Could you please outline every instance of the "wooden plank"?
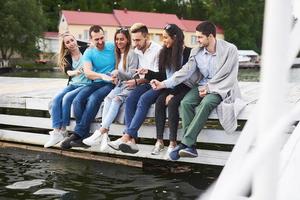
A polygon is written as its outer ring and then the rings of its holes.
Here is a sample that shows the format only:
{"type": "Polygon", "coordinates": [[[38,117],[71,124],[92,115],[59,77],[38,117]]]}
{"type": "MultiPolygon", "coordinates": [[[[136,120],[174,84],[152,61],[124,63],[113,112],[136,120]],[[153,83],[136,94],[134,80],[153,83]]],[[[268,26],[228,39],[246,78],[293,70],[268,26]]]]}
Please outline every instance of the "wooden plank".
{"type": "Polygon", "coordinates": [[[50,101],[50,98],[41,98],[23,97],[12,97],[8,96],[4,98],[0,98],[0,107],[9,108],[32,109],[35,110],[48,110],[48,105],[50,101]]]}
{"type": "Polygon", "coordinates": [[[87,160],[91,160],[105,162],[109,163],[126,165],[126,166],[142,168],[144,166],[143,165],[142,161],[131,160],[123,158],[116,158],[109,156],[110,157],[100,155],[92,154],[88,152],[81,152],[75,151],[77,152],[71,151],[64,151],[60,149],[49,148],[45,148],[38,146],[27,145],[25,144],[13,143],[1,142],[0,140],[0,148],[19,148],[29,150],[42,152],[53,153],[61,155],[70,157],[83,159],[87,160]]]}
{"type": "Polygon", "coordinates": [[[1,98],[0,96],[0,107],[9,108],[20,108],[25,109],[26,107],[26,100],[24,98],[12,97],[3,97],[1,98]]]}
{"type": "MultiPolygon", "coordinates": [[[[49,139],[49,135],[40,134],[25,132],[16,131],[12,131],[0,129],[0,140],[21,143],[38,145],[42,146],[49,139]]],[[[191,163],[204,164],[213,165],[224,166],[229,156],[230,152],[218,151],[207,150],[197,149],[198,154],[198,158],[182,158],[175,162],[182,162],[191,163]]],[[[151,151],[153,147],[153,145],[138,144],[139,149],[140,149],[138,153],[134,154],[130,154],[119,152],[121,151],[116,151],[110,148],[108,148],[102,152],[100,151],[98,145],[90,148],[73,148],[73,149],[82,151],[91,152],[104,153],[112,155],[124,155],[129,157],[140,158],[149,158],[158,160],[164,159],[165,161],[165,156],[163,152],[159,156],[151,155],[151,151]]],[[[58,143],[55,147],[59,147],[58,143]]],[[[165,150],[166,153],[166,147],[165,150]]]]}
{"type": "MultiPolygon", "coordinates": [[[[226,134],[225,131],[221,130],[203,129],[199,135],[198,134],[197,142],[209,143],[222,144],[235,144],[240,134],[240,133],[241,132],[237,131],[232,134],[226,134]]],[[[155,126],[142,126],[139,131],[139,137],[144,138],[156,139],[156,130],[155,126]]],[[[114,124],[111,127],[109,134],[112,135],[122,136],[123,135],[124,125],[114,124]]],[[[182,138],[183,133],[182,129],[179,129],[177,135],[177,139],[179,142],[182,138]]],[[[169,131],[167,128],[164,133],[164,140],[168,140],[169,138],[169,131]]]]}
{"type": "Polygon", "coordinates": [[[26,98],[26,107],[25,109],[42,110],[48,110],[50,99],[46,98],[45,99],[41,98],[26,98]]]}
{"type": "Polygon", "coordinates": [[[30,127],[46,129],[52,129],[51,124],[51,119],[49,118],[36,117],[24,116],[10,115],[0,114],[0,124],[12,125],[17,126],[30,127]]]}
{"type": "MultiPolygon", "coordinates": [[[[0,124],[28,127],[40,128],[47,129],[51,129],[51,120],[48,118],[34,117],[26,116],[22,116],[8,115],[0,114],[0,124]]],[[[197,139],[198,142],[208,143],[225,144],[229,144],[233,145],[237,140],[241,132],[237,131],[232,134],[226,134],[223,130],[219,130],[203,129],[199,135],[197,139]]],[[[139,131],[139,137],[143,138],[152,139],[156,139],[156,134],[155,130],[156,130],[154,125],[150,125],[148,126],[142,126],[139,131]]],[[[124,125],[116,124],[112,124],[109,134],[115,136],[122,136],[124,128],[124,125]]],[[[91,132],[92,132],[100,127],[100,123],[91,123],[91,132]]],[[[73,131],[75,127],[75,122],[76,121],[72,120],[68,130],[73,131]]],[[[169,131],[167,127],[164,134],[164,139],[168,141],[169,135],[169,131]]],[[[179,129],[178,132],[177,140],[180,141],[182,137],[182,129],[179,129]]]]}

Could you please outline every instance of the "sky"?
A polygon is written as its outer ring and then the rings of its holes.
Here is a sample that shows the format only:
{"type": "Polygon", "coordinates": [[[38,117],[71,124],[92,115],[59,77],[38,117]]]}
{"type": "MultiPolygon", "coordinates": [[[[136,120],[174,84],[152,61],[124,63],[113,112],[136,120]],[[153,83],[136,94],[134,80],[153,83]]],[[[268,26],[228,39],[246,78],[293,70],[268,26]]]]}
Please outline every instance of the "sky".
{"type": "Polygon", "coordinates": [[[293,13],[295,16],[295,17],[299,19],[300,17],[300,0],[294,0],[293,3],[293,13]]]}

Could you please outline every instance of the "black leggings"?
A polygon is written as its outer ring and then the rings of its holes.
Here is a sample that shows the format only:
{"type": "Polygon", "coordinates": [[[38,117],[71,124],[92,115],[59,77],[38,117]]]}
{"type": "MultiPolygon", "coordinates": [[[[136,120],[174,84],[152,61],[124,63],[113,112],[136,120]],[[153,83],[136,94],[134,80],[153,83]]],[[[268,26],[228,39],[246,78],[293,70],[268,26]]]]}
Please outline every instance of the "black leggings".
{"type": "Polygon", "coordinates": [[[182,84],[179,91],[178,90],[174,95],[172,90],[168,89],[164,90],[159,96],[156,101],[155,110],[155,117],[156,125],[157,139],[163,139],[163,136],[166,119],[167,118],[166,113],[166,108],[168,108],[168,122],[170,132],[169,139],[169,140],[174,141],[176,141],[177,137],[177,132],[179,120],[179,106],[181,101],[190,89],[190,88],[182,84]],[[165,103],[166,97],[170,94],[172,94],[175,96],[169,101],[168,105],[165,105],[165,103]]]}

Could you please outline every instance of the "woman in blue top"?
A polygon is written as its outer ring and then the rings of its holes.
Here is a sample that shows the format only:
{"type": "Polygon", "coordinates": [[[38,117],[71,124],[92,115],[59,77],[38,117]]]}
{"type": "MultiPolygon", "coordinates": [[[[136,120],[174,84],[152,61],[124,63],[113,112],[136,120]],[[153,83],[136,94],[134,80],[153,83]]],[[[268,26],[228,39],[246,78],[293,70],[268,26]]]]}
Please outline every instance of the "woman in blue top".
{"type": "Polygon", "coordinates": [[[86,78],[84,74],[82,69],[83,65],[82,59],[82,55],[86,48],[87,47],[79,47],[76,40],[72,34],[68,33],[62,34],[62,41],[60,47],[60,51],[58,57],[58,65],[69,77],[68,86],[66,87],[53,98],[51,112],[50,111],[52,123],[53,130],[49,132],[50,136],[50,140],[45,143],[44,147],[50,147],[54,145],[63,140],[66,135],[67,135],[66,126],[68,126],[70,122],[70,115],[71,105],[73,100],[76,96],[82,87],[90,83],[90,80],[86,78]]]}
{"type": "Polygon", "coordinates": [[[116,62],[115,69],[111,74],[115,81],[116,86],[107,96],[104,100],[104,104],[102,116],[102,123],[100,129],[95,131],[93,135],[83,140],[83,143],[90,146],[101,144],[100,149],[102,151],[106,148],[109,140],[108,134],[109,128],[112,123],[117,116],[119,109],[126,99],[128,95],[134,88],[127,88],[124,82],[125,81],[132,79],[135,72],[138,66],[138,57],[131,48],[131,39],[129,31],[127,28],[121,28],[116,31],[114,38],[115,46],[116,62]]]}

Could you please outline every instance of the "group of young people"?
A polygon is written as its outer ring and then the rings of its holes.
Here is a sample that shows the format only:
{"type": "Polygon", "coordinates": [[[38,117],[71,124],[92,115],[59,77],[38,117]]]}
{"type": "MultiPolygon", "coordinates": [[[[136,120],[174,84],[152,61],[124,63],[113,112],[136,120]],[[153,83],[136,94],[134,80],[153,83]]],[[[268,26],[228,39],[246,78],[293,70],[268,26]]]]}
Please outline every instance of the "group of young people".
{"type": "Polygon", "coordinates": [[[216,28],[213,23],[206,21],[199,24],[196,28],[196,35],[199,46],[193,49],[185,46],[183,31],[175,24],[167,24],[163,30],[163,47],[150,40],[147,26],[141,23],[134,23],[130,29],[123,27],[117,30],[114,36],[114,43],[105,41],[104,30],[98,25],[92,26],[89,31],[90,43],[89,47],[80,47],[73,36],[68,33],[62,34],[62,43],[59,55],[58,64],[69,77],[68,86],[53,99],[51,112],[53,131],[50,132],[50,139],[44,146],[49,147],[61,142],[61,148],[66,149],[73,147],[100,145],[101,151],[109,147],[127,153],[137,153],[139,149],[137,144],[138,132],[144,121],[151,105],[155,103],[155,119],[157,139],[151,154],[158,155],[164,150],[163,136],[167,117],[168,118],[169,134],[169,143],[166,153],[166,159],[177,160],[181,157],[197,157],[196,143],[198,135],[204,126],[212,110],[217,108],[221,111],[218,113],[221,124],[225,124],[224,128],[229,127],[226,123],[236,120],[234,115],[222,115],[222,113],[234,113],[235,107],[235,100],[240,97],[237,78],[238,68],[238,59],[237,48],[232,44],[223,40],[216,39],[216,28]],[[125,104],[125,127],[122,137],[114,141],[109,140],[109,128],[117,116],[120,108],[123,103],[125,104]],[[104,100],[101,127],[90,136],[90,126],[104,100]],[[66,129],[70,122],[70,114],[72,104],[76,121],[75,132],[68,137],[66,129]],[[182,119],[183,135],[180,144],[177,144],[177,133],[180,114],[182,119]]]}

